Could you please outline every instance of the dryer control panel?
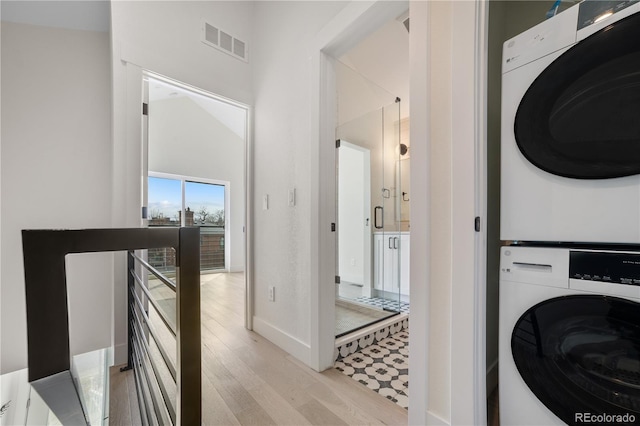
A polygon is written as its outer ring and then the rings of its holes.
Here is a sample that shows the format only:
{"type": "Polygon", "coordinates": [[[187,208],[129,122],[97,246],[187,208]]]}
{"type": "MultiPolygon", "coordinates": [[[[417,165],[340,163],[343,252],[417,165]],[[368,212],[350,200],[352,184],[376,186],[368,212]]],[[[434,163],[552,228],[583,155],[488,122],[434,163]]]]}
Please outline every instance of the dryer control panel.
{"type": "Polygon", "coordinates": [[[595,23],[597,23],[622,10],[639,2],[636,0],[609,0],[607,1],[584,1],[580,3],[579,10],[577,30],[579,30],[595,23]]]}
{"type": "Polygon", "coordinates": [[[570,251],[569,268],[569,278],[573,279],[595,281],[640,286],[640,254],[604,252],[570,251]]]}

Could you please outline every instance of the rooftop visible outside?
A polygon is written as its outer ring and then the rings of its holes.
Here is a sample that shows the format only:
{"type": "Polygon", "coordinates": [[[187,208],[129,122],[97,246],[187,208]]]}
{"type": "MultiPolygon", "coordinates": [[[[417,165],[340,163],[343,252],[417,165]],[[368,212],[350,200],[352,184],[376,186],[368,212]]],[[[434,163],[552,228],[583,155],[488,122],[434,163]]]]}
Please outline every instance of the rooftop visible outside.
{"type": "MultiPolygon", "coordinates": [[[[150,176],[148,182],[148,192],[149,226],[200,226],[201,270],[216,270],[225,268],[225,185],[182,179],[175,179],[150,176]]],[[[172,273],[175,269],[175,254],[172,248],[149,250],[149,263],[163,273],[172,273]]]]}

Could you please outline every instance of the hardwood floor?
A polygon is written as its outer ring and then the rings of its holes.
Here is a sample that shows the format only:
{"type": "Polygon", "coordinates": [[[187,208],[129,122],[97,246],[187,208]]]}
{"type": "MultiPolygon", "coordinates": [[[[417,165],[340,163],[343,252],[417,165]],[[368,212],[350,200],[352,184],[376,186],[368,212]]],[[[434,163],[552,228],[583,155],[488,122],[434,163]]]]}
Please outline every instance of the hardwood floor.
{"type": "MultiPolygon", "coordinates": [[[[407,424],[407,411],[391,401],[333,369],[317,373],[262,337],[244,328],[244,279],[241,273],[202,275],[202,315],[203,425],[350,425],[373,424],[399,425],[407,424]]],[[[110,424],[117,425],[139,424],[139,419],[129,417],[135,409],[127,398],[134,383],[126,373],[112,371],[110,424]]]]}

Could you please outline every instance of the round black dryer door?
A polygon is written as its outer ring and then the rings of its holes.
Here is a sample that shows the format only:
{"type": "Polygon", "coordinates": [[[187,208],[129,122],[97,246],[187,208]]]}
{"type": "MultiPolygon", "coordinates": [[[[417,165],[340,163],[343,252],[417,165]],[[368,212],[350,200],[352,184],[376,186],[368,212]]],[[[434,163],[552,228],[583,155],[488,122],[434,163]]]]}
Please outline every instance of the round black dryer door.
{"type": "Polygon", "coordinates": [[[592,295],[580,295],[550,299],[532,307],[518,320],[512,334],[511,347],[515,364],[524,381],[540,401],[561,420],[570,425],[590,423],[605,424],[640,424],[640,304],[620,298],[592,295]]]}
{"type": "Polygon", "coordinates": [[[640,12],[610,25],[579,42],[559,57],[542,72],[525,93],[516,113],[514,128],[516,142],[523,155],[538,168],[559,176],[582,179],[599,179],[621,177],[640,173],[640,12]]]}

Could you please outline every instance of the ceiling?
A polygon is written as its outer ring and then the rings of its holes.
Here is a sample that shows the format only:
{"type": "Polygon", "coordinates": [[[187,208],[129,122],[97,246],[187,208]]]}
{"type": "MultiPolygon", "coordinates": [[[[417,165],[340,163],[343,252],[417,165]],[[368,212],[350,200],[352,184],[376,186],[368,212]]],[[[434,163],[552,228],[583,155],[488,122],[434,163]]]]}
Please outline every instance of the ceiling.
{"type": "Polygon", "coordinates": [[[339,60],[356,71],[364,77],[384,89],[395,97],[399,97],[408,104],[409,92],[409,34],[401,19],[393,19],[373,33],[340,58],[339,60]]]}
{"type": "Polygon", "coordinates": [[[364,39],[348,52],[340,57],[335,65],[337,90],[338,94],[338,126],[342,125],[384,107],[395,104],[396,98],[400,98],[401,102],[398,106],[401,119],[409,116],[409,33],[403,23],[408,13],[388,22],[364,39]]]}
{"type": "Polygon", "coordinates": [[[110,28],[110,1],[100,0],[56,1],[39,1],[23,0],[19,1],[3,0],[0,3],[0,16],[3,21],[70,29],[108,32],[110,28]]]}
{"type": "Polygon", "coordinates": [[[246,110],[237,106],[228,103],[208,96],[155,79],[149,77],[149,102],[168,100],[182,98],[188,98],[199,106],[241,138],[245,139],[246,133],[246,110]]]}

